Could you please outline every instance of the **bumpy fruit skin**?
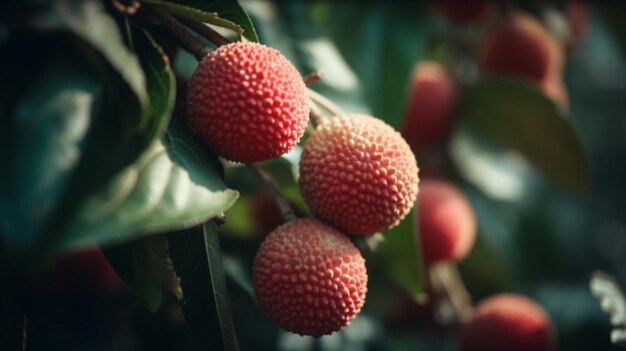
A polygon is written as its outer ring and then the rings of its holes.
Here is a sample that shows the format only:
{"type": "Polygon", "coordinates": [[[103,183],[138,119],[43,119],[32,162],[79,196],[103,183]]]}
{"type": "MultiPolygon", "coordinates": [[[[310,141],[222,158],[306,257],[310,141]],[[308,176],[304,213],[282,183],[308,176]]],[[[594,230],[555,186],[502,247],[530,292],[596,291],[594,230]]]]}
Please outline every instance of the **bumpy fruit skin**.
{"type": "Polygon", "coordinates": [[[263,161],[279,156],[288,151],[299,141],[307,124],[309,111],[306,86],[297,70],[279,51],[257,43],[245,43],[237,42],[220,47],[203,59],[189,81],[187,97],[187,110],[190,125],[197,135],[219,155],[229,160],[239,162],[256,162],[263,161]]]}
{"type": "Polygon", "coordinates": [[[298,219],[277,228],[265,238],[255,258],[253,270],[253,280],[255,295],[259,304],[266,314],[282,328],[290,332],[317,337],[335,332],[347,326],[360,310],[364,302],[367,289],[367,276],[365,262],[359,251],[348,238],[335,229],[315,219],[298,219]]]}
{"type": "Polygon", "coordinates": [[[451,184],[442,180],[426,179],[420,183],[420,193],[418,197],[418,221],[424,262],[428,265],[442,261],[450,260],[459,261],[466,257],[475,242],[476,234],[476,217],[470,204],[461,191],[451,184]]]}
{"type": "Polygon", "coordinates": [[[555,343],[552,326],[548,316],[542,307],[526,297],[510,294],[501,294],[490,298],[481,303],[470,320],[461,326],[459,338],[460,351],[500,351],[504,350],[511,351],[549,351],[555,349],[555,343]]]}
{"type": "Polygon", "coordinates": [[[443,143],[448,132],[456,102],[456,89],[454,83],[442,65],[433,61],[420,61],[414,69],[410,85],[407,108],[404,123],[400,133],[414,150],[422,150],[443,143]]]}
{"type": "Polygon", "coordinates": [[[559,75],[563,65],[563,53],[558,43],[543,27],[536,19],[521,12],[515,12],[507,19],[494,26],[485,37],[481,50],[480,60],[481,66],[485,72],[499,74],[516,76],[529,79],[537,83],[551,75],[559,75]]]}
{"type": "Polygon", "coordinates": [[[473,0],[469,1],[449,0],[436,0],[438,1],[433,1],[431,5],[434,11],[438,12],[445,16],[449,21],[457,25],[466,25],[476,23],[484,19],[492,13],[494,6],[493,1],[487,1],[473,0]]]}
{"type": "Polygon", "coordinates": [[[336,117],[317,127],[304,145],[300,163],[300,175],[299,184],[303,197],[316,217],[328,222],[345,232],[356,235],[369,235],[386,230],[398,224],[412,208],[418,191],[418,170],[415,158],[409,146],[399,133],[379,119],[369,116],[356,114],[336,117]]]}

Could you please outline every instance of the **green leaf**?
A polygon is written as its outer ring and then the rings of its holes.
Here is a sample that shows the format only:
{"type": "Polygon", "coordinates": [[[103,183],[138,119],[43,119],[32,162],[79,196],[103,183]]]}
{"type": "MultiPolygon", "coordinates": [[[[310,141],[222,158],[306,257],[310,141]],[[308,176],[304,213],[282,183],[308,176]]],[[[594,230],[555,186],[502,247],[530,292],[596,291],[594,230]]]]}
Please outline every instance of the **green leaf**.
{"type": "MultiPolygon", "coordinates": [[[[163,265],[162,261],[164,258],[153,252],[150,247],[150,243],[144,239],[140,239],[124,245],[110,248],[103,251],[109,262],[114,269],[122,279],[131,289],[139,299],[151,312],[155,312],[162,304],[165,299],[163,289],[162,274],[157,266],[163,265]]],[[[163,241],[167,237],[161,236],[163,241]]]]}
{"type": "Polygon", "coordinates": [[[146,116],[149,109],[149,104],[145,86],[145,79],[137,57],[127,49],[123,42],[122,35],[114,19],[107,15],[101,3],[96,1],[82,1],[80,2],[56,2],[46,11],[41,12],[29,21],[32,26],[42,31],[61,30],[69,31],[86,42],[101,54],[125,81],[139,100],[146,116]]]}
{"type": "Polygon", "coordinates": [[[184,232],[170,233],[169,237],[170,247],[170,255],[177,273],[180,277],[184,296],[181,306],[187,323],[202,347],[208,350],[239,350],[230,308],[224,270],[222,264],[221,253],[216,225],[211,221],[199,227],[193,228],[184,232]]]}
{"type": "Polygon", "coordinates": [[[196,21],[202,22],[229,29],[235,32],[240,39],[244,37],[249,40],[255,42],[259,41],[257,34],[250,19],[243,9],[239,6],[238,2],[234,0],[211,2],[206,2],[195,0],[173,1],[159,0],[142,0],[142,2],[149,4],[174,15],[196,21]]]}
{"type": "Polygon", "coordinates": [[[110,181],[111,177],[136,160],[146,147],[159,137],[158,118],[150,114],[145,78],[136,58],[125,46],[115,22],[105,11],[101,3],[92,1],[78,2],[54,2],[44,7],[33,16],[24,18],[24,25],[30,29],[14,33],[0,48],[5,63],[0,68],[2,77],[13,82],[13,88],[0,97],[1,132],[6,144],[2,151],[2,158],[10,161],[15,166],[0,176],[0,183],[5,190],[0,195],[0,205],[4,211],[1,221],[3,235],[7,238],[6,251],[23,263],[33,262],[32,257],[44,255],[58,245],[77,211],[87,197],[110,181]]]}
{"type": "Polygon", "coordinates": [[[414,208],[400,224],[384,233],[384,239],[378,244],[374,251],[367,259],[372,265],[389,279],[409,294],[415,301],[419,301],[423,300],[424,292],[423,282],[424,276],[424,270],[422,264],[420,243],[418,239],[415,211],[418,209],[414,208]]]}
{"type": "Polygon", "coordinates": [[[73,248],[90,244],[109,245],[122,242],[153,233],[184,229],[204,222],[228,209],[236,200],[239,194],[235,191],[226,188],[212,162],[207,156],[204,148],[198,144],[191,134],[177,123],[172,123],[162,142],[155,142],[142,156],[137,162],[127,168],[113,179],[104,189],[90,198],[81,209],[63,242],[64,248],[73,248]]]}
{"type": "Polygon", "coordinates": [[[551,180],[580,194],[587,192],[590,182],[589,162],[585,150],[576,132],[567,118],[557,106],[529,83],[510,79],[492,77],[487,78],[466,90],[464,100],[464,106],[469,126],[500,144],[521,153],[551,180]]]}
{"type": "Polygon", "coordinates": [[[132,41],[135,51],[139,54],[141,66],[146,77],[146,86],[151,108],[150,129],[155,138],[162,136],[170,120],[171,114],[174,108],[176,95],[176,81],[174,73],[170,65],[170,61],[163,50],[145,30],[135,27],[132,30],[132,41]]]}

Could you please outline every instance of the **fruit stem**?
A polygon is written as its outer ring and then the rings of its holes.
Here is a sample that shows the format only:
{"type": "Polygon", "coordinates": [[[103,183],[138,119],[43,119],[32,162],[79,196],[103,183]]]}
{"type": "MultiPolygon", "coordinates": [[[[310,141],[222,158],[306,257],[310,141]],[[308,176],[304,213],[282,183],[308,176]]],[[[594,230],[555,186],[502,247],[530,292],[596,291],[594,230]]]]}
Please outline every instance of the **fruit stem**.
{"type": "Polygon", "coordinates": [[[232,42],[207,25],[201,22],[189,20],[181,17],[175,17],[182,23],[200,35],[218,46],[226,45],[232,42]]]}
{"type": "Polygon", "coordinates": [[[446,324],[456,321],[461,322],[467,321],[473,312],[472,299],[463,282],[455,262],[443,262],[432,265],[429,272],[431,282],[433,289],[439,298],[444,300],[439,302],[440,310],[447,304],[451,305],[454,315],[451,319],[441,310],[443,319],[446,324]]]}
{"type": "Polygon", "coordinates": [[[201,61],[211,50],[200,42],[183,24],[170,14],[152,6],[145,4],[149,9],[177,38],[183,45],[187,51],[193,54],[198,61],[201,61]]]}
{"type": "Polygon", "coordinates": [[[316,106],[312,104],[310,106],[310,112],[309,117],[312,124],[315,128],[324,122],[324,118],[320,113],[316,106]]]}
{"type": "Polygon", "coordinates": [[[247,165],[257,176],[265,185],[274,199],[283,219],[284,222],[288,222],[294,220],[296,217],[294,212],[289,203],[282,193],[279,187],[272,177],[257,163],[249,163],[245,165],[247,165]]]}
{"type": "Polygon", "coordinates": [[[336,105],[331,101],[322,95],[311,89],[308,89],[308,94],[310,99],[316,104],[320,106],[329,112],[334,116],[339,116],[345,113],[336,105]]]}
{"type": "Polygon", "coordinates": [[[312,72],[303,79],[306,86],[310,86],[311,84],[320,80],[323,78],[323,74],[320,70],[312,72]]]}

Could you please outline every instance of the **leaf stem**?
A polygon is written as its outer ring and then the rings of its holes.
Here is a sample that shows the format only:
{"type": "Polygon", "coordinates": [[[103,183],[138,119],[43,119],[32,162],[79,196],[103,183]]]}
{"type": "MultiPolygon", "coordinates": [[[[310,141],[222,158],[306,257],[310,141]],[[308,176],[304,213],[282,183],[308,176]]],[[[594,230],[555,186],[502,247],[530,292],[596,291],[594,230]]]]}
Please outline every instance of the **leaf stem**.
{"type": "Polygon", "coordinates": [[[272,177],[258,164],[254,163],[246,164],[257,176],[265,185],[274,199],[284,221],[287,222],[294,220],[296,217],[294,212],[289,203],[282,193],[279,187],[272,177]]]}
{"type": "Polygon", "coordinates": [[[154,7],[147,4],[146,5],[149,9],[177,38],[183,45],[187,51],[193,54],[196,59],[200,61],[212,50],[207,47],[194,36],[182,23],[169,13],[154,7]]]}
{"type": "Polygon", "coordinates": [[[321,71],[317,70],[306,76],[303,79],[306,86],[310,86],[311,84],[320,80],[323,78],[323,74],[321,71]]]}

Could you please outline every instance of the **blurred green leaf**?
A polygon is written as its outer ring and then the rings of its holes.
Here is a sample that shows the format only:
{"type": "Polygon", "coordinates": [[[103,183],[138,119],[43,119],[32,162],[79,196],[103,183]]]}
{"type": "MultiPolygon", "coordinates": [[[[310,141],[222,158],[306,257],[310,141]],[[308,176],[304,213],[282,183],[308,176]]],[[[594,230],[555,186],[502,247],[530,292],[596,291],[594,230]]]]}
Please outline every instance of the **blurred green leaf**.
{"type": "Polygon", "coordinates": [[[420,301],[423,297],[424,291],[423,281],[424,277],[424,270],[422,264],[420,243],[418,239],[415,211],[415,207],[399,225],[389,230],[384,233],[384,239],[367,258],[367,262],[382,273],[390,280],[404,290],[416,301],[420,301]]]}
{"type": "Polygon", "coordinates": [[[211,2],[196,0],[180,0],[176,1],[154,0],[141,0],[144,2],[174,15],[186,18],[194,21],[198,21],[229,29],[235,32],[240,39],[244,37],[249,40],[257,43],[259,40],[254,27],[249,17],[236,0],[219,1],[211,2]]]}
{"type": "Polygon", "coordinates": [[[13,167],[2,175],[1,183],[5,190],[0,196],[0,206],[3,210],[2,231],[7,238],[7,251],[17,258],[31,263],[30,257],[44,254],[57,245],[85,198],[108,182],[110,178],[136,159],[152,141],[159,137],[158,117],[151,116],[143,72],[136,57],[126,48],[116,23],[105,11],[101,3],[92,1],[78,2],[55,2],[42,7],[36,14],[24,19],[24,25],[29,29],[14,33],[2,46],[3,65],[0,69],[4,81],[13,81],[13,88],[0,97],[2,121],[1,134],[7,145],[2,151],[3,159],[9,160],[13,167]]]}
{"type": "Polygon", "coordinates": [[[235,191],[226,188],[205,150],[186,129],[177,123],[172,123],[162,142],[155,142],[136,163],[130,166],[118,175],[100,192],[91,197],[82,208],[66,237],[63,245],[67,248],[88,245],[94,242],[105,245],[126,241],[151,233],[184,229],[204,222],[228,209],[236,200],[239,194],[235,191]]]}
{"type": "Polygon", "coordinates": [[[151,245],[146,239],[140,239],[124,245],[110,248],[103,251],[109,262],[116,272],[131,289],[139,299],[151,312],[155,312],[163,304],[165,297],[163,290],[163,284],[161,274],[158,267],[162,264],[161,261],[165,258],[154,253],[149,246],[151,245]]]}
{"type": "Polygon", "coordinates": [[[611,30],[617,41],[623,53],[626,54],[626,24],[623,20],[626,9],[626,3],[617,1],[608,1],[606,2],[597,2],[597,6],[605,22],[611,30]]]}
{"type": "Polygon", "coordinates": [[[181,232],[169,233],[170,253],[176,271],[180,277],[184,296],[181,306],[187,323],[202,347],[208,350],[239,350],[231,313],[217,230],[215,223],[211,221],[201,226],[181,232]]]}
{"type": "Polygon", "coordinates": [[[474,86],[467,89],[464,99],[465,111],[469,126],[500,144],[513,149],[521,153],[550,179],[559,184],[580,194],[585,193],[590,185],[590,177],[589,162],[584,148],[575,130],[568,119],[562,113],[557,106],[529,83],[510,79],[493,77],[484,79],[474,86]]]}

